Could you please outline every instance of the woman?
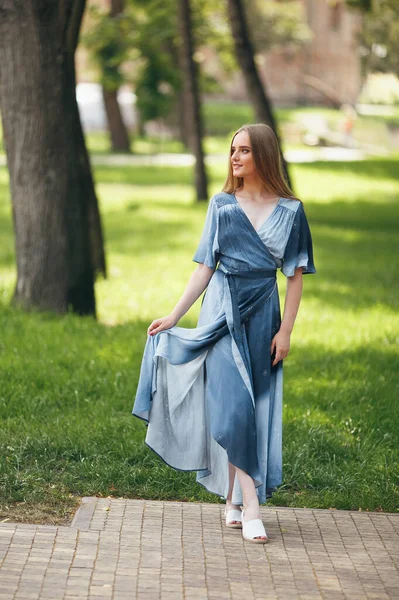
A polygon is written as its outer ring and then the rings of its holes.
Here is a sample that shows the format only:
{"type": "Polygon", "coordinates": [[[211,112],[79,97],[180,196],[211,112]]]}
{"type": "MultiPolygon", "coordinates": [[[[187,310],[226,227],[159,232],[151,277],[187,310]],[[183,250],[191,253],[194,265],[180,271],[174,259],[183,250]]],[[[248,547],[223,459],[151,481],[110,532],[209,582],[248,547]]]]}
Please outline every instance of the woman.
{"type": "Polygon", "coordinates": [[[282,360],[289,354],[291,334],[301,299],[303,273],[315,273],[311,236],[302,203],[294,198],[283,177],[277,140],[271,128],[263,124],[242,126],[232,137],[228,176],[223,189],[210,200],[203,233],[193,260],[199,264],[190,279],[185,291],[170,315],[154,320],[149,327],[133,414],[149,422],[145,441],[168,464],[177,469],[197,471],[197,480],[210,491],[226,499],[226,526],[241,528],[245,540],[265,544],[267,537],[260,515],[259,503],[264,503],[282,479],[282,360]],[[186,329],[175,326],[206,288],[197,328],[186,329]],[[281,319],[276,277],[278,267],[288,278],[283,318],[281,319]]]}

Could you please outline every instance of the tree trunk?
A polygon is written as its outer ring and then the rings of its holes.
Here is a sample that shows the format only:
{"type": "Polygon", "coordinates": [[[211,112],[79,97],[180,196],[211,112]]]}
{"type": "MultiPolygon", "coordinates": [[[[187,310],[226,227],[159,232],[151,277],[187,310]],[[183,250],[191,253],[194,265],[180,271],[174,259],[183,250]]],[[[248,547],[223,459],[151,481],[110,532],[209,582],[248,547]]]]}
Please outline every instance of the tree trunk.
{"type": "Polygon", "coordinates": [[[207,187],[207,180],[202,142],[203,136],[203,128],[201,112],[200,97],[198,86],[197,65],[193,59],[194,49],[190,0],[179,0],[179,23],[181,42],[180,50],[181,54],[181,62],[183,78],[183,91],[185,100],[186,120],[189,129],[188,134],[189,146],[195,156],[196,161],[195,168],[195,182],[197,197],[197,201],[207,200],[208,196],[207,187]]]}
{"type": "Polygon", "coordinates": [[[103,97],[111,142],[112,150],[116,152],[121,152],[130,153],[130,144],[128,132],[121,113],[117,98],[117,90],[106,90],[103,86],[103,97]]]}
{"type": "MultiPolygon", "coordinates": [[[[116,152],[123,152],[130,153],[131,149],[128,131],[123,118],[117,99],[117,95],[118,89],[112,90],[108,90],[103,86],[103,97],[111,142],[112,150],[116,152]]],[[[110,18],[118,17],[124,10],[124,0],[109,0],[110,4],[110,18]]],[[[114,65],[114,69],[118,69],[119,65],[114,65]]]]}
{"type": "Polygon", "coordinates": [[[177,120],[179,135],[180,139],[184,146],[188,150],[193,150],[190,146],[191,142],[189,134],[189,127],[187,115],[185,99],[187,94],[181,89],[176,92],[176,105],[175,109],[177,114],[177,120]]]}
{"type": "Polygon", "coordinates": [[[243,75],[247,90],[248,96],[254,107],[257,121],[268,124],[272,128],[276,135],[279,142],[282,161],[287,182],[291,185],[288,169],[288,165],[284,157],[271,102],[264,85],[262,84],[254,58],[254,50],[250,39],[248,25],[242,0],[228,0],[228,10],[237,61],[243,75]]]}
{"type": "MultiPolygon", "coordinates": [[[[175,93],[175,106],[174,108],[176,117],[175,117],[179,134],[180,141],[182,142],[186,149],[189,149],[189,144],[190,142],[188,134],[188,127],[186,122],[185,97],[183,86],[183,79],[181,76],[181,84],[175,93]]],[[[165,46],[165,51],[169,53],[173,62],[182,66],[183,66],[182,56],[182,52],[179,53],[179,49],[172,39],[166,41],[165,46]]]]}
{"type": "Polygon", "coordinates": [[[74,56],[86,0],[63,0],[55,3],[51,0],[0,0],[0,102],[10,180],[16,241],[17,283],[13,301],[27,308],[35,308],[63,313],[70,308],[80,314],[95,314],[94,280],[96,272],[106,272],[100,216],[76,101],[74,56]]]}

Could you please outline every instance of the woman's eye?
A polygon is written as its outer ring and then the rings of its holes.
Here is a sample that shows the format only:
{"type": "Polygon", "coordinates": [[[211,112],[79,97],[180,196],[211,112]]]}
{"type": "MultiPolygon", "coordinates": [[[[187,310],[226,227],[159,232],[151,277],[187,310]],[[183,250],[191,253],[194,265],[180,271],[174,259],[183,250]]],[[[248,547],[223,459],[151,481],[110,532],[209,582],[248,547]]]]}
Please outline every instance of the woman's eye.
{"type": "MultiPolygon", "coordinates": [[[[249,149],[245,149],[245,148],[240,151],[243,153],[249,153],[249,149]]],[[[234,154],[235,150],[236,150],[235,148],[231,148],[231,155],[234,154]]]]}

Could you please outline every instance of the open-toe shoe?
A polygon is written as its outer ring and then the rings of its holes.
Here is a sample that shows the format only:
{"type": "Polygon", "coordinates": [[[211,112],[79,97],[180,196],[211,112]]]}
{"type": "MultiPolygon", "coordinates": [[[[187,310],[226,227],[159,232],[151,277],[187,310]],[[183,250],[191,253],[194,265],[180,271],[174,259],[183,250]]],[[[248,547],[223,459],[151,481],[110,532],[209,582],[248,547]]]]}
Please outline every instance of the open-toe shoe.
{"type": "Polygon", "coordinates": [[[242,514],[242,533],[244,540],[256,543],[265,544],[268,540],[267,535],[264,526],[260,518],[245,521],[245,509],[243,509],[242,514]],[[261,536],[265,536],[265,538],[259,537],[261,536]]]}
{"type": "Polygon", "coordinates": [[[229,509],[225,508],[225,518],[226,526],[231,528],[240,529],[242,528],[242,515],[241,510],[237,509],[233,509],[227,510],[229,509]]]}

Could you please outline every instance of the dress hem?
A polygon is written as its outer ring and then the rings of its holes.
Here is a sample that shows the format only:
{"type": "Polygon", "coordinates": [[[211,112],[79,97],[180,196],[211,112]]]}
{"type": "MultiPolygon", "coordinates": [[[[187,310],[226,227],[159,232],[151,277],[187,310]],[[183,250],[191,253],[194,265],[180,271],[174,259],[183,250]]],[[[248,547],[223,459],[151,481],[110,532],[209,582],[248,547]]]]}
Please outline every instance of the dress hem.
{"type": "MultiPolygon", "coordinates": [[[[177,471],[182,472],[188,473],[193,472],[207,471],[211,474],[212,472],[206,467],[186,469],[174,466],[164,459],[162,455],[153,448],[148,442],[144,441],[145,445],[157,455],[162,461],[165,465],[177,471]]],[[[208,487],[199,479],[195,481],[204,488],[210,493],[215,495],[224,500],[226,500],[226,496],[218,492],[213,490],[208,487]]],[[[266,489],[266,500],[259,499],[260,504],[264,504],[267,500],[271,498],[273,493],[277,490],[278,485],[281,485],[281,483],[274,486],[276,487],[266,489]]],[[[133,413],[130,414],[135,417],[144,422],[148,425],[149,421],[145,418],[133,413]]],[[[220,445],[214,437],[212,437],[217,444],[227,452],[226,448],[220,445]]],[[[255,488],[258,489],[263,485],[261,481],[257,486],[255,483],[255,488]]],[[[236,468],[240,468],[232,463],[236,468]]]]}

